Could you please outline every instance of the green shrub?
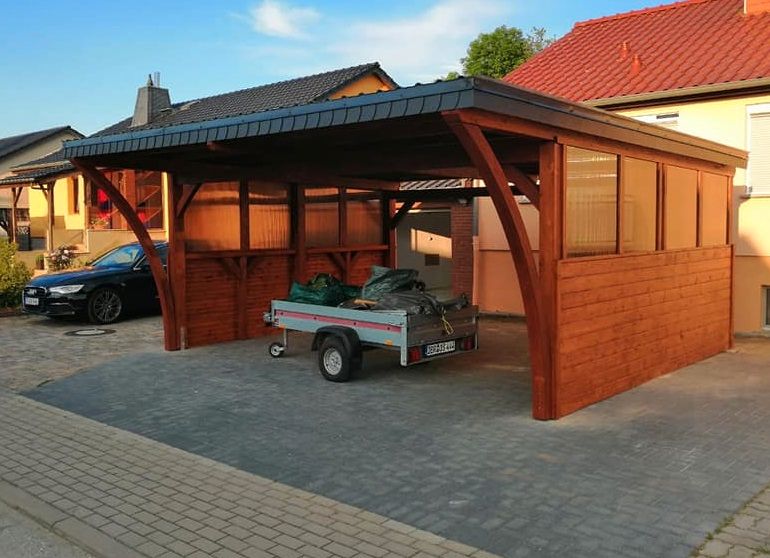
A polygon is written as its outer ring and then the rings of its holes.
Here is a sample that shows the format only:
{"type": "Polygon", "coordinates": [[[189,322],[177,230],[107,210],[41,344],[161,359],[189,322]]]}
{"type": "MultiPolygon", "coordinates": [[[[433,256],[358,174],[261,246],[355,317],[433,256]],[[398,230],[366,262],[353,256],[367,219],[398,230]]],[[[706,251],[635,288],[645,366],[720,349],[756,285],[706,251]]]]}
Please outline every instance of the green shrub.
{"type": "Polygon", "coordinates": [[[19,261],[14,258],[17,249],[17,245],[4,241],[0,241],[0,307],[15,307],[20,305],[22,293],[22,289],[31,278],[31,273],[23,262],[19,261]]]}

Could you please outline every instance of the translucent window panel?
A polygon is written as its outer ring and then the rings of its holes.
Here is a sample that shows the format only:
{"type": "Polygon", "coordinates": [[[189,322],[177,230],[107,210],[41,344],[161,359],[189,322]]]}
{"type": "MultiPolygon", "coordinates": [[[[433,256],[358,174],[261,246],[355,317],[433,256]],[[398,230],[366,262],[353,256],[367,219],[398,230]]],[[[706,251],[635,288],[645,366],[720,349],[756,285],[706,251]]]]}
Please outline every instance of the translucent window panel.
{"type": "Polygon", "coordinates": [[[727,241],[727,219],[728,197],[728,177],[704,172],[701,177],[701,207],[700,220],[702,246],[726,245],[727,241]]]}
{"type": "Polygon", "coordinates": [[[212,182],[202,184],[185,213],[185,234],[188,249],[201,251],[210,250],[231,250],[240,249],[240,239],[239,186],[238,182],[212,182]]]}
{"type": "Polygon", "coordinates": [[[307,247],[330,247],[339,245],[339,192],[337,188],[317,188],[313,189],[307,188],[305,192],[306,206],[305,216],[306,242],[307,247]]]}
{"type": "Polygon", "coordinates": [[[622,209],[623,229],[623,252],[655,251],[656,247],[657,213],[657,166],[655,162],[625,157],[623,161],[623,169],[622,173],[624,185],[622,209]]]}
{"type": "Polygon", "coordinates": [[[289,248],[291,232],[288,192],[286,187],[278,185],[271,185],[249,182],[249,220],[250,237],[249,244],[251,249],[272,249],[289,248]]]}
{"type": "Polygon", "coordinates": [[[666,192],[664,225],[665,235],[665,249],[691,248],[697,246],[697,171],[690,169],[668,165],[666,169],[666,192]]]}
{"type": "Polygon", "coordinates": [[[162,176],[160,172],[152,171],[136,171],[135,175],[136,195],[136,207],[138,215],[147,228],[156,229],[162,229],[164,225],[163,219],[164,215],[163,206],[163,195],[162,176]]]}
{"type": "Polygon", "coordinates": [[[566,252],[568,257],[587,256],[616,253],[617,235],[617,155],[567,146],[566,206],[566,252]]]}
{"type": "Polygon", "coordinates": [[[361,244],[383,244],[382,221],[382,207],[379,195],[375,192],[360,190],[347,190],[347,242],[352,245],[361,244]]]}

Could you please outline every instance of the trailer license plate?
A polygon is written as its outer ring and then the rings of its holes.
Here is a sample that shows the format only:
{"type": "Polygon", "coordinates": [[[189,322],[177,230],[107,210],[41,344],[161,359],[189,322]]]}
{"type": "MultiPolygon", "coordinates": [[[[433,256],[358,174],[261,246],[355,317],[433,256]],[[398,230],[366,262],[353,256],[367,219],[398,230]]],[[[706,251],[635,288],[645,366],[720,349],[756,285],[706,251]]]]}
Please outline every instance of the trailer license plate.
{"type": "Polygon", "coordinates": [[[452,341],[440,342],[431,344],[424,346],[424,354],[426,357],[430,357],[452,352],[454,352],[456,347],[456,343],[453,339],[452,341]]]}
{"type": "Polygon", "coordinates": [[[24,300],[24,304],[27,306],[38,306],[39,304],[39,300],[38,298],[30,297],[26,297],[25,295],[24,300]]]}

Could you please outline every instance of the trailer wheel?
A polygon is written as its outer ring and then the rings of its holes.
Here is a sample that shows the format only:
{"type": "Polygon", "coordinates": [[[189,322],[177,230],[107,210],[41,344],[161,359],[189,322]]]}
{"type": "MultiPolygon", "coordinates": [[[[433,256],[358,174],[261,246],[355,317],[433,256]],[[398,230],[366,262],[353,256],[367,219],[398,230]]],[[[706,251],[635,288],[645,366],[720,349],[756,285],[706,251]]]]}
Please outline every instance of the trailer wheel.
{"type": "Polygon", "coordinates": [[[280,342],[274,342],[269,345],[269,352],[270,356],[274,358],[278,358],[283,356],[285,351],[285,347],[280,342]]]}
{"type": "Polygon", "coordinates": [[[327,335],[322,342],[318,355],[318,361],[319,369],[324,378],[333,382],[344,382],[350,380],[351,368],[351,356],[346,348],[345,343],[338,337],[334,335],[327,335]]]}

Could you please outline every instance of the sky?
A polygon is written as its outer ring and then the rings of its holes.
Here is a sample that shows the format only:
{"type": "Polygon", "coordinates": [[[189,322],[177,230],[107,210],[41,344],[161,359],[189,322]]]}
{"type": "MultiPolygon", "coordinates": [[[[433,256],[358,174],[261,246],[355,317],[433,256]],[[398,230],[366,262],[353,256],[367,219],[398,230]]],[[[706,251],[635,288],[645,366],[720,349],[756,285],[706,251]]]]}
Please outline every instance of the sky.
{"type": "Polygon", "coordinates": [[[0,138],[67,124],[88,135],[132,114],[138,87],[146,82],[148,73],[161,72],[161,86],[169,88],[173,103],[376,60],[401,85],[432,81],[459,67],[470,40],[503,24],[527,30],[543,26],[551,36],[561,37],[578,21],[660,4],[657,0],[409,0],[205,0],[79,0],[75,2],[32,0],[0,0],[3,28],[0,47],[0,138]]]}

